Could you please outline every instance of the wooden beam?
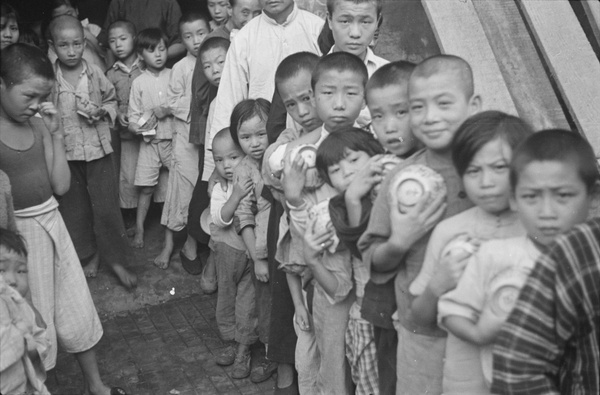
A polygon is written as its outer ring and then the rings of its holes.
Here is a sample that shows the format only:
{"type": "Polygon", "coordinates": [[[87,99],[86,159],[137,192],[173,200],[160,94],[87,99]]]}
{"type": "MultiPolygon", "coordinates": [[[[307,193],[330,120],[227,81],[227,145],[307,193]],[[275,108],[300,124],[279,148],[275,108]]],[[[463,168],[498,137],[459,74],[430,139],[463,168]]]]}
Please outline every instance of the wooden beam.
{"type": "Polygon", "coordinates": [[[549,69],[557,85],[575,123],[580,132],[585,135],[594,148],[596,155],[600,158],[600,64],[573,10],[567,0],[517,0],[519,5],[549,69]]]}
{"type": "Polygon", "coordinates": [[[514,0],[494,0],[490,1],[474,1],[473,5],[478,15],[485,34],[493,52],[520,117],[527,121],[537,130],[548,128],[570,128],[565,115],[535,47],[533,40],[530,35],[514,0]]]}
{"type": "Polygon", "coordinates": [[[473,69],[476,91],[482,95],[484,109],[491,109],[504,111],[516,115],[517,111],[485,33],[471,0],[421,0],[435,34],[442,53],[457,55],[469,62],[473,69]]]}

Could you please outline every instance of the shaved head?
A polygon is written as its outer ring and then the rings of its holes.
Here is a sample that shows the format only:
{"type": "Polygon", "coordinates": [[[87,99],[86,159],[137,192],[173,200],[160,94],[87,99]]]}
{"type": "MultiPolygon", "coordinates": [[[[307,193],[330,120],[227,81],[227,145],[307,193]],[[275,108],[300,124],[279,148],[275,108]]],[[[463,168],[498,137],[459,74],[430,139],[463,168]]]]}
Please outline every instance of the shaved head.
{"type": "Polygon", "coordinates": [[[82,37],[84,37],[83,27],[78,19],[72,16],[68,15],[61,15],[51,20],[48,30],[53,41],[57,33],[64,30],[73,29],[80,31],[82,37]]]}
{"type": "Polygon", "coordinates": [[[410,80],[421,78],[427,79],[435,75],[445,75],[456,80],[462,88],[467,98],[471,98],[474,94],[474,86],[473,75],[471,67],[465,60],[457,56],[451,55],[436,55],[428,58],[416,66],[411,75],[410,80]]]}

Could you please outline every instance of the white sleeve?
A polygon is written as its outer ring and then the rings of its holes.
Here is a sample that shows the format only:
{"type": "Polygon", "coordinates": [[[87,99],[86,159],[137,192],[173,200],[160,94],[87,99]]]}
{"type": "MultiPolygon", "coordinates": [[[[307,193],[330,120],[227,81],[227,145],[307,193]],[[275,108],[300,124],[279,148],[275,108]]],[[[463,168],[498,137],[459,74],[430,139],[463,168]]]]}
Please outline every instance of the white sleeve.
{"type": "MultiPolygon", "coordinates": [[[[224,222],[221,215],[221,211],[224,205],[227,201],[229,197],[227,192],[223,191],[221,185],[217,183],[214,187],[212,193],[210,201],[210,210],[212,222],[214,224],[218,227],[223,228],[230,226],[233,222],[233,216],[229,222],[224,222]]],[[[230,190],[231,186],[227,189],[230,190]]]]}

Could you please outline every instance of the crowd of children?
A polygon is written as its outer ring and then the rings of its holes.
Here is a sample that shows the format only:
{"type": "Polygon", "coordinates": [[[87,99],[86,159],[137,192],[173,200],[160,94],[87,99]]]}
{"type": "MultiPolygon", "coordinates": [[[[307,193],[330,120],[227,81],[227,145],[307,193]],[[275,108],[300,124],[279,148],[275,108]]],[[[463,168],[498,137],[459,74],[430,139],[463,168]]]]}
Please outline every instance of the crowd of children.
{"type": "Polygon", "coordinates": [[[210,17],[194,11],[181,14],[174,0],[156,0],[143,11],[136,2],[112,0],[105,26],[106,44],[99,29],[79,20],[76,6],[66,0],[52,2],[51,15],[43,30],[47,48],[20,42],[19,17],[11,5],[1,3],[0,118],[0,393],[46,393],[45,372],[55,366],[58,344],[78,360],[88,394],[125,394],[124,389],[103,384],[94,349],[104,332],[84,277],[95,277],[101,262],[107,264],[126,288],[136,287],[137,277],[126,268],[135,248],[144,247],[144,224],[152,199],[163,203],[164,246],[153,264],[167,270],[174,250],[174,233],[186,230],[187,238],[179,254],[185,271],[200,277],[203,292],[217,292],[216,322],[225,346],[216,357],[217,365],[232,366],[231,377],[260,383],[277,372],[275,394],[376,394],[599,393],[600,229],[596,214],[600,177],[593,150],[579,134],[564,130],[535,131],[521,118],[495,110],[482,111],[482,97],[474,84],[471,65],[456,55],[435,55],[417,64],[404,61],[390,63],[372,53],[382,16],[382,0],[327,0],[327,21],[298,8],[293,1],[207,0],[210,17]],[[258,341],[265,346],[265,359],[251,363],[250,347],[258,341]],[[135,225],[128,232],[121,209],[136,209],[135,225]],[[331,32],[332,44],[322,42],[323,32],[331,32]]]}

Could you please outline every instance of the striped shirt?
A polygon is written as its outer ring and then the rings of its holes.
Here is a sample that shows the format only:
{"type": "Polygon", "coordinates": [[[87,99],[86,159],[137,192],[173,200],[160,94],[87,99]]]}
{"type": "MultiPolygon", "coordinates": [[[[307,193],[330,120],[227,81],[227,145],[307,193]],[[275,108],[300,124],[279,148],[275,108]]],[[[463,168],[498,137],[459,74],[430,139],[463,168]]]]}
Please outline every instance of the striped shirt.
{"type": "Polygon", "coordinates": [[[559,237],[551,249],[539,259],[521,293],[514,309],[500,334],[494,350],[494,367],[492,392],[518,394],[600,394],[600,217],[574,228],[567,234],[559,237]]]}

